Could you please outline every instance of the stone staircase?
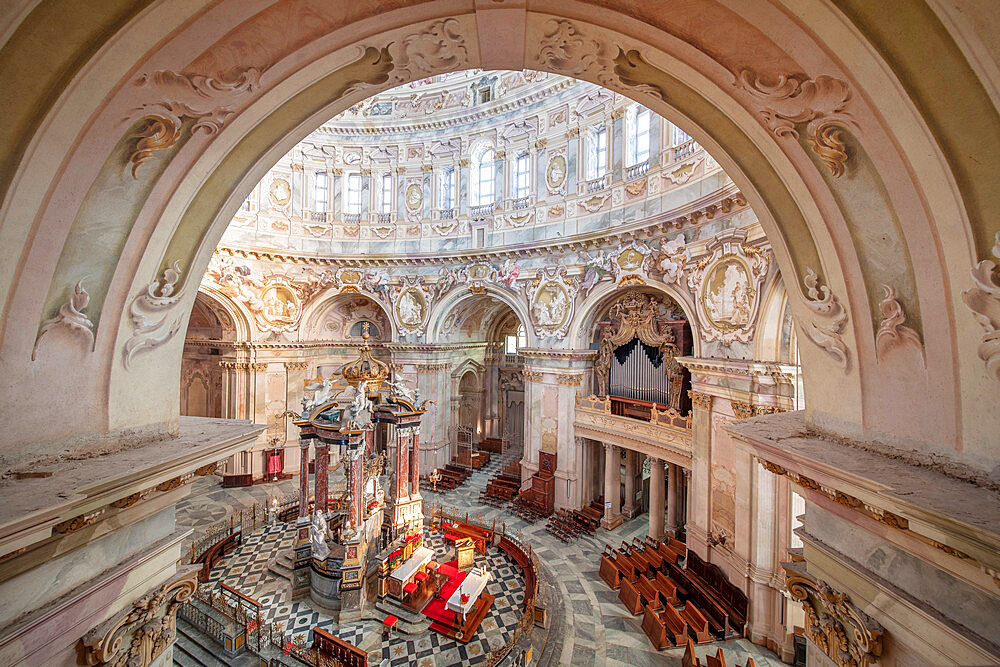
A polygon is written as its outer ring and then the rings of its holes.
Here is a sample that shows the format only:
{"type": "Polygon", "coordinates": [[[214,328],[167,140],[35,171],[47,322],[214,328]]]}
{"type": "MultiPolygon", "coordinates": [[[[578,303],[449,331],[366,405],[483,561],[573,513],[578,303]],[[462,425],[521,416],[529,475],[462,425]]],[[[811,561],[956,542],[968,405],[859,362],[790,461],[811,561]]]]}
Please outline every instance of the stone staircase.
{"type": "Polygon", "coordinates": [[[420,612],[408,609],[397,603],[387,596],[376,603],[375,607],[377,616],[372,619],[381,622],[387,615],[393,615],[397,617],[398,621],[394,631],[409,635],[415,635],[428,632],[432,621],[420,612]]]}
{"type": "Polygon", "coordinates": [[[182,667],[257,667],[260,663],[257,657],[247,652],[232,658],[226,657],[222,648],[206,635],[187,622],[182,619],[178,618],[176,622],[177,634],[173,649],[173,664],[182,667]]]}

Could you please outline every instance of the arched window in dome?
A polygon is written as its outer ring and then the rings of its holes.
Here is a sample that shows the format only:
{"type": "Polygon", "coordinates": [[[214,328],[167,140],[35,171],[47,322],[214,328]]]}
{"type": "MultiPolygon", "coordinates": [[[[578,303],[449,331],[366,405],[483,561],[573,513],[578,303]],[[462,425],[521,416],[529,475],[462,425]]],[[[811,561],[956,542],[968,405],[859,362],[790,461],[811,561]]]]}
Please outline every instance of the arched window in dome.
{"type": "Polygon", "coordinates": [[[587,134],[586,147],[586,180],[591,180],[603,177],[607,171],[608,153],[608,133],[606,125],[602,123],[591,128],[587,134]]]}
{"type": "Polygon", "coordinates": [[[347,175],[347,192],[345,213],[350,214],[361,214],[362,181],[360,173],[351,173],[347,175]]]}
{"type": "Polygon", "coordinates": [[[495,152],[492,146],[486,144],[476,152],[472,167],[471,189],[470,198],[472,206],[482,206],[494,203],[495,164],[495,152]]]}
{"type": "Polygon", "coordinates": [[[651,114],[649,110],[638,104],[630,107],[626,116],[626,167],[631,167],[648,161],[650,153],[650,124],[651,114]]]}
{"type": "Polygon", "coordinates": [[[376,323],[369,320],[360,320],[352,325],[348,335],[353,338],[360,338],[363,333],[363,328],[366,323],[369,325],[369,333],[372,339],[378,339],[380,335],[380,331],[378,326],[376,323]]]}
{"type": "Polygon", "coordinates": [[[685,143],[692,138],[679,127],[673,124],[672,129],[672,146],[678,146],[685,143]]]}

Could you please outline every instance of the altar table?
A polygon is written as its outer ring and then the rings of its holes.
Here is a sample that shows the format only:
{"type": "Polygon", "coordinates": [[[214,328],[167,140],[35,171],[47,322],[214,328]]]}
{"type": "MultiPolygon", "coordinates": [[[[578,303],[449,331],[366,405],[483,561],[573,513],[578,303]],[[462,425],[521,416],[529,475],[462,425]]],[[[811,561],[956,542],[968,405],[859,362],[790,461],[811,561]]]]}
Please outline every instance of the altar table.
{"type": "Polygon", "coordinates": [[[464,620],[465,616],[475,605],[491,577],[487,571],[473,570],[468,573],[463,581],[446,602],[446,608],[460,614],[464,620]],[[469,596],[467,602],[461,603],[461,597],[463,593],[469,596]]]}

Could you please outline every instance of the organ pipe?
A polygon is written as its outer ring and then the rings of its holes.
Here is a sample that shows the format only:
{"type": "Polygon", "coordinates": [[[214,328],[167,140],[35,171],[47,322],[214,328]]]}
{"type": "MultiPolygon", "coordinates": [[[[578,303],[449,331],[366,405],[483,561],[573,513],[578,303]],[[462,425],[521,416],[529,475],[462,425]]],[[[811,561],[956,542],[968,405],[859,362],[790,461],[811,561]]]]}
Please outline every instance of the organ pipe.
{"type": "Polygon", "coordinates": [[[669,383],[665,367],[659,354],[652,362],[644,347],[638,340],[621,347],[633,346],[623,363],[619,363],[617,355],[613,358],[610,367],[610,394],[622,397],[669,405],[669,383]]]}

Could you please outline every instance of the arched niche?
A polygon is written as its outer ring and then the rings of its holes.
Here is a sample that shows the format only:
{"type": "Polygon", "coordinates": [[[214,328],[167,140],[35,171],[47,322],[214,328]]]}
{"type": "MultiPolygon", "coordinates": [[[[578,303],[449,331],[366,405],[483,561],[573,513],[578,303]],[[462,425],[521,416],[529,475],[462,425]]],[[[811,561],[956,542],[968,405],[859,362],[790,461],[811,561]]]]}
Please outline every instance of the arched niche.
{"type": "Polygon", "coordinates": [[[332,293],[328,292],[314,299],[303,313],[302,325],[300,329],[300,340],[352,340],[360,337],[360,333],[355,334],[358,324],[364,321],[374,322],[379,332],[370,331],[373,342],[389,342],[395,339],[394,323],[385,306],[376,299],[366,294],[357,292],[345,293],[332,293]]]}
{"type": "Polygon", "coordinates": [[[427,339],[431,343],[446,342],[466,325],[470,316],[491,314],[495,316],[475,327],[482,333],[478,340],[499,340],[494,337],[499,334],[497,327],[503,323],[510,321],[511,313],[521,323],[530,322],[525,304],[511,291],[488,284],[482,294],[474,293],[466,288],[460,287],[452,290],[445,298],[434,305],[430,313],[430,322],[427,339]]]}

